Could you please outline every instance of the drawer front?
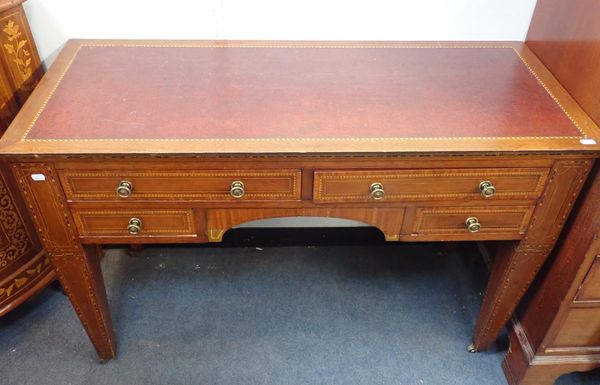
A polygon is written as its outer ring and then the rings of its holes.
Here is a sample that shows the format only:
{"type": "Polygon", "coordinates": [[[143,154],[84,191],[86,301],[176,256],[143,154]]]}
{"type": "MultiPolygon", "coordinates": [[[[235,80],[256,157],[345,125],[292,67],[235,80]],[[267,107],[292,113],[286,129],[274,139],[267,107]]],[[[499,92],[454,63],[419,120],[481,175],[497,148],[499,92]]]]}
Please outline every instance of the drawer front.
{"type": "Polygon", "coordinates": [[[80,235],[84,237],[122,237],[173,236],[196,235],[192,210],[72,210],[73,216],[80,235]]]}
{"type": "Polygon", "coordinates": [[[410,170],[334,171],[315,171],[314,200],[320,202],[416,201],[434,199],[470,199],[491,201],[501,199],[535,200],[541,195],[549,172],[547,168],[519,168],[517,169],[458,169],[436,170],[410,170]],[[384,196],[377,200],[372,189],[373,184],[380,184],[384,196]],[[493,194],[487,198],[483,196],[480,184],[487,181],[494,191],[488,186],[486,191],[493,194]]]}
{"type": "Polygon", "coordinates": [[[117,201],[168,200],[218,201],[249,200],[258,201],[273,200],[300,200],[300,170],[252,171],[177,171],[155,172],[107,171],[90,172],[74,170],[61,170],[60,179],[68,199],[74,201],[105,200],[117,201]],[[116,190],[124,182],[130,183],[129,190],[120,190],[121,196],[116,190]],[[242,182],[233,192],[234,185],[237,181],[242,182]],[[233,197],[234,193],[242,194],[240,198],[233,197]]]}
{"type": "Polygon", "coordinates": [[[477,239],[492,236],[498,239],[520,239],[526,231],[534,206],[502,207],[497,206],[488,208],[417,208],[411,228],[411,236],[428,236],[441,237],[454,236],[477,239]]]}

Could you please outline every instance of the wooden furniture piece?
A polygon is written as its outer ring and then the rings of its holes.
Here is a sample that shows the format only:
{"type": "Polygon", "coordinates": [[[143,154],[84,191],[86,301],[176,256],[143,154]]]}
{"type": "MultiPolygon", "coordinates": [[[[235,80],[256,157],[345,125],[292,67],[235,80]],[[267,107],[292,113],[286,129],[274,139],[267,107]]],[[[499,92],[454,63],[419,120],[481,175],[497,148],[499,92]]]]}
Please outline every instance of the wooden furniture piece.
{"type": "Polygon", "coordinates": [[[101,359],[111,359],[117,352],[98,260],[99,244],[217,242],[230,227],[255,219],[291,216],[325,216],[360,220],[381,229],[388,241],[452,241],[505,240],[495,261],[474,333],[472,350],[485,349],[493,343],[553,246],[598,153],[599,129],[524,44],[515,43],[420,43],[149,41],[77,41],[69,41],[3,139],[0,151],[11,166],[55,269],[101,359]]]}
{"type": "Polygon", "coordinates": [[[49,283],[56,279],[56,275],[40,243],[35,229],[28,216],[27,209],[23,203],[17,186],[7,165],[3,162],[0,166],[0,316],[4,315],[37,293],[49,283]]]}
{"type": "MultiPolygon", "coordinates": [[[[56,276],[42,248],[32,223],[18,193],[17,187],[12,179],[12,174],[5,164],[0,164],[0,316],[4,315],[39,291],[48,283],[54,280],[56,276]]],[[[4,132],[41,77],[43,72],[40,61],[20,0],[0,1],[0,135],[4,132]]]]}
{"type": "Polygon", "coordinates": [[[600,366],[600,214],[600,168],[596,165],[590,185],[582,194],[582,202],[578,205],[574,219],[568,223],[565,236],[561,240],[549,262],[549,266],[540,274],[542,279],[533,286],[532,292],[520,307],[509,331],[510,348],[503,362],[503,369],[510,385],[551,385],[560,375],[575,371],[586,371],[600,366]]]}
{"type": "Polygon", "coordinates": [[[0,0],[0,126],[0,135],[4,132],[41,78],[44,73],[22,4],[26,0],[0,0]]]}
{"type": "MultiPolygon", "coordinates": [[[[550,385],[562,374],[574,371],[584,371],[600,366],[600,169],[597,164],[557,247],[540,277],[519,309],[509,333],[511,347],[502,365],[510,385],[550,385]]],[[[595,121],[600,124],[600,25],[597,21],[600,10],[600,2],[589,0],[573,2],[561,0],[538,0],[527,40],[527,44],[595,121]]]]}

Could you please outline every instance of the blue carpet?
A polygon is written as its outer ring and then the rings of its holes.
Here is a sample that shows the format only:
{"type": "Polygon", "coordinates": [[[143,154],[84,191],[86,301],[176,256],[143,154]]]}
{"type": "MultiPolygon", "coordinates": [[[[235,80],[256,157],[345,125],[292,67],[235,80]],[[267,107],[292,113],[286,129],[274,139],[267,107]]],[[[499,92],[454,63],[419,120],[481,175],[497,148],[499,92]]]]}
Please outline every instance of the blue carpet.
{"type": "MultiPolygon", "coordinates": [[[[289,385],[331,384],[348,385],[408,384],[471,385],[506,384],[500,365],[503,354],[502,346],[477,354],[466,353],[480,303],[486,273],[480,262],[458,249],[448,251],[435,244],[388,244],[390,245],[244,248],[207,247],[149,247],[131,256],[125,249],[108,249],[102,263],[118,342],[118,357],[104,365],[97,363],[95,354],[67,299],[60,291],[51,288],[0,320],[0,383],[10,385],[68,384],[75,385],[115,384],[132,385],[175,384],[240,385],[266,384],[289,385]]],[[[557,384],[600,384],[598,372],[564,375],[557,384]]]]}

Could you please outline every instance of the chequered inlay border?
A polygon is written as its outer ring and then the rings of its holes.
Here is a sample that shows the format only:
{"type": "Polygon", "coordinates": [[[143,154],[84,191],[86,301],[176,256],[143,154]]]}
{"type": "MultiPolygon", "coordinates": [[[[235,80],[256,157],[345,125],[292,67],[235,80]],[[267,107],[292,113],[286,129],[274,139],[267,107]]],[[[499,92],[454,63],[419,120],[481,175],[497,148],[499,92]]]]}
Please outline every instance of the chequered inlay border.
{"type": "Polygon", "coordinates": [[[121,44],[109,43],[84,43],[79,46],[61,74],[56,83],[21,137],[21,142],[291,142],[336,142],[345,141],[362,142],[385,141],[426,141],[449,140],[509,140],[556,139],[560,140],[569,139],[584,139],[589,137],[583,129],[565,108],[520,53],[513,46],[459,45],[372,45],[304,45],[232,44],[174,43],[168,44],[145,44],[125,43],[121,44]],[[480,137],[379,137],[357,138],[184,138],[145,139],[140,138],[88,139],[31,139],[27,137],[59,86],[83,47],[147,47],[170,48],[275,48],[348,49],[508,49],[512,50],[544,89],[583,136],[546,136],[480,137]]]}

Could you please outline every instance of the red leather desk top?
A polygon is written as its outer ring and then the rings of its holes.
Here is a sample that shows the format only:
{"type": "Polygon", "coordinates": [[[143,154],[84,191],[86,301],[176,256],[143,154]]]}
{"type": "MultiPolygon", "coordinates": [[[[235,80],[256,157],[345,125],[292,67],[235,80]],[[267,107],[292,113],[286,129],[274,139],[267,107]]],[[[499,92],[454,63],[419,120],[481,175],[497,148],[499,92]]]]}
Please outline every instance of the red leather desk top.
{"type": "Polygon", "coordinates": [[[215,46],[209,43],[169,44],[104,43],[100,42],[71,43],[72,56],[66,60],[54,85],[37,110],[20,139],[25,142],[163,140],[187,141],[234,140],[388,139],[529,138],[576,140],[587,136],[541,80],[537,78],[529,64],[513,46],[489,45],[406,46],[398,43],[377,46],[305,44],[272,46],[226,43],[215,46]]]}

